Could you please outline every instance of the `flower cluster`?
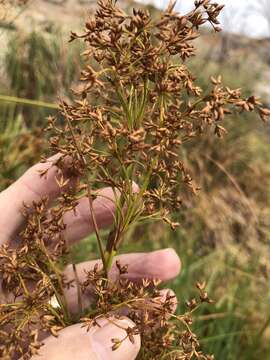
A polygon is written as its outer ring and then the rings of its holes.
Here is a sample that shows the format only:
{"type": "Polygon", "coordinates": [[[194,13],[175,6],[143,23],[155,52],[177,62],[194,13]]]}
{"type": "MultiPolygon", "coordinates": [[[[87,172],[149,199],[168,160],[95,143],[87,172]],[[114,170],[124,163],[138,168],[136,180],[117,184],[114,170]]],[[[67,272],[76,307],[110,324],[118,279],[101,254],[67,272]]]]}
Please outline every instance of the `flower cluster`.
{"type": "Polygon", "coordinates": [[[170,215],[178,211],[187,193],[196,193],[197,189],[181,157],[181,144],[195,138],[200,138],[208,129],[221,138],[227,131],[221,124],[227,114],[245,111],[257,111],[264,121],[269,115],[269,110],[263,108],[259,100],[255,97],[243,98],[240,89],[232,90],[222,85],[221,78],[211,78],[212,88],[208,93],[203,93],[202,89],[196,85],[196,78],[188,69],[187,60],[195,54],[194,40],[199,36],[198,29],[207,22],[211,24],[215,31],[219,31],[217,18],[223,7],[209,0],[195,1],[195,8],[184,16],[174,11],[175,2],[171,2],[164,14],[158,19],[152,19],[147,10],[134,10],[132,15],[127,14],[117,6],[115,1],[99,1],[96,13],[86,24],[83,35],[71,34],[71,40],[82,38],[86,44],[86,65],[81,74],[81,87],[75,91],[77,98],[73,104],[61,103],[61,111],[67,124],[64,130],[56,127],[55,120],[51,118],[49,128],[55,130],[55,135],[51,139],[51,146],[54,152],[59,152],[64,157],[70,157],[75,169],[83,175],[92,190],[107,184],[122,194],[118,204],[113,233],[106,242],[108,252],[117,251],[127,228],[134,222],[149,219],[164,219],[173,229],[179,224],[172,221],[170,215]],[[139,185],[140,189],[135,195],[131,188],[133,180],[139,185]],[[124,203],[127,210],[122,212],[124,203]]]}
{"type": "Polygon", "coordinates": [[[16,250],[3,246],[0,252],[0,272],[3,289],[10,295],[0,306],[0,358],[10,359],[22,357],[28,358],[39,350],[42,333],[50,332],[55,336],[58,330],[82,319],[86,327],[94,325],[100,317],[116,317],[126,313],[136,324],[134,328],[128,328],[125,339],[112,339],[112,349],[116,351],[123,341],[132,341],[137,332],[142,335],[141,359],[169,358],[174,359],[213,359],[200,353],[198,340],[190,328],[192,313],[201,302],[211,302],[202,284],[198,284],[200,299],[187,301],[187,312],[183,315],[174,315],[175,299],[168,294],[165,299],[160,299],[156,281],[133,284],[125,278],[129,264],[117,264],[119,276],[113,283],[108,275],[112,261],[132,223],[152,219],[162,219],[174,229],[179,224],[173,221],[172,215],[177,212],[188,193],[195,194],[197,189],[181,157],[182,144],[195,138],[198,142],[203,134],[210,131],[221,138],[227,130],[221,125],[226,115],[233,112],[256,111],[264,121],[270,114],[255,96],[242,97],[240,89],[232,90],[222,84],[220,77],[211,79],[209,92],[205,93],[196,84],[196,78],[188,69],[188,59],[195,55],[194,41],[199,35],[198,29],[208,21],[215,31],[220,31],[217,18],[223,7],[209,0],[196,0],[194,9],[184,16],[174,10],[175,2],[171,2],[165,12],[157,19],[152,19],[147,10],[134,10],[132,14],[127,14],[117,6],[116,0],[98,1],[98,8],[94,16],[87,22],[83,35],[71,34],[71,40],[82,38],[87,46],[85,51],[86,65],[81,74],[81,86],[74,91],[76,97],[72,105],[61,101],[60,108],[62,118],[60,122],[50,116],[47,130],[51,132],[50,145],[52,152],[60,154],[52,164],[58,168],[57,180],[62,193],[49,210],[45,198],[25,208],[26,224],[20,235],[20,243],[16,250]],[[84,195],[88,197],[92,224],[95,231],[103,266],[89,271],[84,282],[79,284],[74,266],[74,279],[70,282],[63,274],[60,267],[69,260],[65,242],[65,224],[63,219],[66,212],[77,209],[78,199],[84,195]],[[102,239],[93,209],[93,201],[100,193],[95,191],[104,186],[110,186],[115,195],[115,205],[114,224],[107,238],[102,239]],[[71,286],[77,286],[79,315],[74,317],[70,310],[64,292],[71,286]],[[89,293],[93,302],[84,310],[82,300],[89,293]],[[54,307],[50,300],[52,296],[57,300],[58,308],[54,307]],[[133,181],[139,185],[135,192],[133,181]],[[14,329],[10,338],[10,326],[14,329]]]}

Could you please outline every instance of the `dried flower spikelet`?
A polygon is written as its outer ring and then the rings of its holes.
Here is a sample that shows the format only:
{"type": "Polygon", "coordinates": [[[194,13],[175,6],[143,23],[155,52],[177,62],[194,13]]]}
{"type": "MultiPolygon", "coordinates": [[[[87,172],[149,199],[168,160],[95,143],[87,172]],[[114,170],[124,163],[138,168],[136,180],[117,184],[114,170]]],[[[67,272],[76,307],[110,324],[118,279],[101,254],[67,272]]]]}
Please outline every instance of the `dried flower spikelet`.
{"type": "MultiPolygon", "coordinates": [[[[115,263],[120,276],[113,282],[109,281],[108,271],[129,227],[136,222],[148,220],[163,220],[174,230],[179,224],[175,218],[185,200],[199,191],[183,160],[182,144],[195,139],[199,141],[206,132],[212,131],[213,136],[223,137],[227,132],[223,124],[228,114],[256,111],[263,120],[267,120],[270,113],[255,96],[243,97],[240,89],[231,89],[223,85],[221,77],[209,79],[211,89],[206,94],[196,83],[196,77],[189,71],[188,60],[196,54],[194,41],[199,35],[200,27],[209,22],[215,31],[220,31],[218,17],[223,6],[209,0],[196,0],[194,9],[184,16],[175,11],[175,1],[171,2],[165,12],[157,19],[152,19],[147,10],[135,10],[129,15],[118,7],[115,0],[98,1],[98,8],[94,15],[87,21],[84,32],[80,35],[72,32],[70,40],[83,39],[86,47],[84,55],[86,63],[81,73],[81,87],[74,91],[75,99],[71,105],[62,100],[60,107],[62,118],[58,125],[56,118],[49,117],[50,147],[53,154],[59,153],[58,157],[52,164],[57,170],[56,180],[60,189],[60,194],[51,207],[45,198],[25,206],[24,213],[26,225],[19,235],[19,245],[15,250],[4,245],[0,250],[0,274],[4,290],[12,301],[0,306],[0,357],[9,359],[23,357],[28,360],[41,346],[39,339],[49,333],[58,336],[58,330],[80,320],[70,315],[64,290],[77,285],[80,315],[87,330],[92,326],[98,326],[98,320],[104,316],[108,319],[121,317],[124,310],[136,325],[128,329],[124,339],[112,339],[112,348],[115,352],[124,341],[133,341],[135,335],[141,333],[144,360],[168,357],[173,350],[179,359],[189,359],[193,357],[204,360],[213,359],[199,350],[199,341],[190,329],[193,311],[202,303],[211,302],[203,284],[198,284],[199,296],[187,302],[188,311],[182,315],[173,315],[172,310],[175,306],[175,300],[170,295],[161,301],[157,281],[144,280],[140,283],[132,283],[127,280],[128,264],[115,263]],[[91,212],[89,221],[94,229],[103,266],[86,272],[85,281],[81,284],[75,276],[75,280],[68,280],[63,276],[61,266],[67,262],[68,254],[65,236],[66,225],[63,219],[68,212],[76,212],[79,199],[87,196],[91,212]],[[115,197],[115,210],[113,227],[104,241],[100,233],[93,209],[93,202],[101,195],[98,190],[105,186],[111,186],[115,197]],[[82,297],[91,293],[94,300],[89,309],[82,309],[82,297]],[[52,306],[51,298],[56,298],[59,307],[52,306]],[[133,181],[139,185],[139,190],[134,192],[133,181]],[[15,329],[10,337],[10,325],[15,329]]],[[[40,176],[48,176],[46,169],[40,176]]]]}
{"type": "MultiPolygon", "coordinates": [[[[63,114],[70,119],[70,128],[58,150],[63,152],[73,126],[87,126],[87,133],[84,138],[90,137],[94,140],[84,153],[86,162],[92,159],[91,166],[96,169],[96,179],[91,187],[109,184],[126,194],[130,182],[134,181],[138,183],[142,190],[137,198],[138,204],[128,216],[128,222],[123,229],[133,222],[147,217],[162,219],[175,228],[177,223],[168,219],[170,215],[177,210],[188,192],[196,193],[198,189],[193,183],[192,178],[181,161],[181,144],[200,135],[209,128],[213,127],[213,134],[221,137],[226,134],[226,128],[220,124],[226,116],[235,111],[257,111],[263,120],[270,114],[253,95],[246,99],[242,98],[240,89],[233,90],[223,86],[221,76],[211,78],[213,89],[205,95],[195,82],[195,78],[186,65],[188,59],[195,54],[194,40],[200,35],[198,29],[208,21],[217,32],[219,23],[218,16],[223,6],[208,0],[196,1],[194,10],[185,15],[179,14],[174,10],[175,2],[171,2],[163,15],[155,21],[146,10],[136,10],[130,15],[118,8],[115,1],[99,1],[99,8],[93,17],[87,22],[84,33],[80,35],[72,34],[71,41],[77,38],[84,39],[86,46],[85,56],[88,64],[82,74],[82,81],[86,84],[81,97],[89,100],[82,105],[78,100],[75,105],[64,105],[63,114]],[[188,95],[188,101],[184,101],[180,93],[188,95]],[[90,105],[91,101],[97,103],[94,107],[90,105]],[[102,155],[98,152],[102,147],[102,155]],[[94,116],[98,112],[100,117],[94,116]]],[[[118,230],[118,239],[114,239],[114,248],[118,247],[123,234],[118,230]]],[[[122,223],[127,221],[119,216],[116,220],[115,228],[120,228],[122,223]]],[[[83,138],[79,135],[81,148],[85,149],[83,138]]],[[[125,195],[127,200],[132,198],[130,193],[125,195]]]]}

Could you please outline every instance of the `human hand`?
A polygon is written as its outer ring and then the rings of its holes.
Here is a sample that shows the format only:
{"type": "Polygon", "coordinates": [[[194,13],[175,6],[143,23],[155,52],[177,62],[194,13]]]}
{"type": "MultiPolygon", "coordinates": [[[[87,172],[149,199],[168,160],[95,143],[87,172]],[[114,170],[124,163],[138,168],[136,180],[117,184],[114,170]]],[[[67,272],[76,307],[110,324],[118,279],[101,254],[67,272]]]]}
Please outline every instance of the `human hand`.
{"type": "MultiPolygon", "coordinates": [[[[126,335],[125,328],[134,326],[133,322],[127,318],[116,319],[112,322],[104,318],[99,320],[100,327],[96,326],[91,328],[88,333],[80,324],[72,325],[60,331],[58,337],[49,336],[43,340],[44,346],[40,348],[39,355],[33,357],[33,360],[43,359],[52,360],[70,359],[83,360],[107,359],[130,360],[135,359],[140,349],[140,336],[136,334],[134,344],[126,340],[116,351],[112,351],[112,338],[122,338],[126,335]]],[[[39,172],[51,167],[49,162],[37,164],[27,171],[23,176],[7,189],[0,194],[0,244],[9,243],[16,246],[16,239],[21,229],[24,225],[24,218],[21,212],[22,203],[30,204],[47,195],[50,203],[59,195],[60,189],[55,179],[56,173],[56,167],[50,168],[46,178],[41,178],[39,172]]],[[[148,253],[136,253],[118,256],[115,260],[119,260],[123,263],[128,265],[129,270],[127,276],[130,280],[138,282],[143,279],[158,279],[166,281],[176,277],[180,270],[180,261],[173,249],[166,249],[148,253]]],[[[65,236],[66,241],[70,245],[80,240],[94,230],[91,223],[88,202],[87,198],[82,198],[76,208],[76,214],[73,210],[65,214],[64,221],[66,225],[65,236]]],[[[113,191],[109,188],[104,188],[101,192],[103,196],[96,199],[92,204],[99,228],[107,227],[113,220],[114,206],[114,198],[113,191]]],[[[77,302],[77,291],[75,287],[65,290],[70,312],[76,312],[77,302]]],[[[85,274],[84,269],[91,270],[99,260],[95,260],[76,265],[79,280],[83,281],[85,274]]],[[[64,271],[69,280],[74,276],[70,265],[64,271]]],[[[113,279],[118,273],[114,262],[109,276],[113,279]]],[[[162,290],[161,297],[168,292],[168,290],[162,290]]]]}

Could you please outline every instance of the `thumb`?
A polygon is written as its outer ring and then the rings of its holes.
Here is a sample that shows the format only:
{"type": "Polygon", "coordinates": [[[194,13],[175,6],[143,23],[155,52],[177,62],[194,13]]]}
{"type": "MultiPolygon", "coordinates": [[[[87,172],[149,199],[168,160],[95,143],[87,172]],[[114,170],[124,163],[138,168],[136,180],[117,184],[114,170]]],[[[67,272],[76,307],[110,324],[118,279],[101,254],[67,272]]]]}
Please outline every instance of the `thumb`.
{"type": "Polygon", "coordinates": [[[101,319],[97,321],[99,326],[94,326],[87,332],[86,327],[82,327],[82,324],[76,324],[68,327],[60,331],[57,337],[50,336],[43,341],[43,345],[36,356],[32,357],[32,360],[74,360],[132,360],[136,359],[140,349],[140,336],[135,334],[133,344],[127,337],[126,329],[134,327],[135,325],[129,318],[122,318],[120,319],[112,319],[112,321],[108,321],[107,319],[101,319]],[[112,340],[116,338],[120,340],[125,339],[121,345],[116,350],[112,350],[113,343],[112,340]]]}

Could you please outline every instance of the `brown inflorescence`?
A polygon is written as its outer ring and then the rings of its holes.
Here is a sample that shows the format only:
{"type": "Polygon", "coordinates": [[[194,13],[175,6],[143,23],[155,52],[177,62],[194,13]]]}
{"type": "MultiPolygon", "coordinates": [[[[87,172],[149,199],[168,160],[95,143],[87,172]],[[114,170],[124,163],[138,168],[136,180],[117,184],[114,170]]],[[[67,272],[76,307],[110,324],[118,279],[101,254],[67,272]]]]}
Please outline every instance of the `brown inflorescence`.
{"type": "Polygon", "coordinates": [[[111,319],[127,313],[136,325],[128,330],[125,339],[112,339],[112,349],[116,351],[123,341],[134,341],[134,335],[141,333],[142,347],[140,355],[142,359],[213,359],[199,350],[199,341],[191,330],[192,314],[202,302],[211,303],[204,284],[197,284],[200,296],[187,302],[187,312],[182,315],[174,315],[175,297],[169,294],[161,300],[158,290],[159,282],[146,280],[139,284],[130,283],[125,276],[129,264],[116,264],[119,275],[114,282],[108,277],[113,259],[132,224],[146,220],[163,220],[174,229],[179,225],[172,215],[178,212],[187,194],[196,194],[198,190],[181,157],[181,145],[195,137],[198,142],[205,132],[212,131],[213,136],[221,137],[227,133],[222,123],[227,114],[256,111],[263,120],[267,119],[270,113],[255,96],[243,97],[240,89],[233,90],[223,85],[220,77],[210,79],[211,89],[206,94],[196,84],[196,77],[189,71],[187,62],[195,53],[194,41],[199,35],[198,29],[208,22],[216,32],[220,30],[217,18],[223,7],[209,0],[197,0],[193,10],[183,16],[174,10],[175,2],[171,2],[159,19],[152,19],[147,10],[133,10],[133,14],[127,14],[117,6],[116,1],[98,1],[98,8],[94,16],[87,21],[84,33],[80,35],[72,33],[71,40],[83,39],[86,45],[85,56],[86,64],[81,74],[81,87],[74,90],[75,98],[74,103],[60,102],[62,118],[58,125],[56,118],[50,117],[47,130],[51,132],[50,145],[52,152],[60,154],[52,164],[58,168],[56,179],[61,190],[61,195],[49,210],[46,198],[24,207],[26,226],[20,233],[19,244],[16,249],[3,245],[0,252],[0,271],[2,287],[7,295],[0,306],[0,354],[2,359],[29,358],[39,350],[43,335],[50,333],[56,336],[59,330],[81,320],[87,329],[96,324],[100,317],[111,319]],[[79,198],[87,194],[91,215],[89,219],[95,230],[103,266],[87,272],[85,282],[79,283],[74,264],[74,281],[67,280],[60,269],[69,259],[65,238],[65,224],[63,218],[66,212],[76,209],[79,198]],[[93,210],[93,200],[100,194],[95,191],[104,186],[111,186],[115,195],[115,205],[114,224],[107,238],[102,239],[93,210]],[[78,290],[79,316],[70,313],[65,296],[65,289],[75,285],[78,290]],[[87,293],[91,294],[92,302],[90,307],[83,309],[82,299],[87,293]],[[58,307],[52,305],[51,297],[57,300],[58,307]],[[138,189],[134,191],[134,182],[138,183],[138,189]]]}

